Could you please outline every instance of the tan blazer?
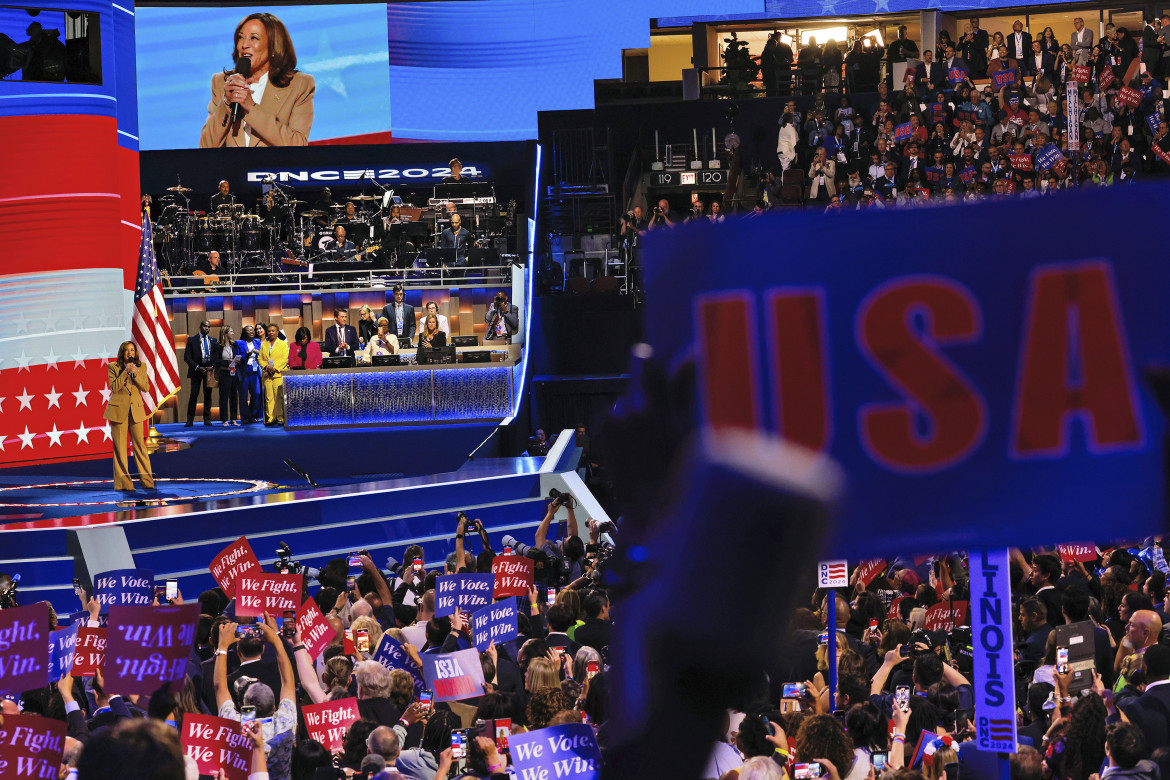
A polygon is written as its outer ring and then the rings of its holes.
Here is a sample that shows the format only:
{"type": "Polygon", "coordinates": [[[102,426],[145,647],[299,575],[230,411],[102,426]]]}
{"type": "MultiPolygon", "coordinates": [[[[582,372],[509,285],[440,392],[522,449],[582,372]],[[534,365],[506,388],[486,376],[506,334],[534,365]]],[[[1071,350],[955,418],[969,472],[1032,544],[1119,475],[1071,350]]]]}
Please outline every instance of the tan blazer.
{"type": "Polygon", "coordinates": [[[212,77],[211,88],[212,97],[208,106],[208,116],[200,136],[200,148],[239,147],[245,146],[244,123],[248,124],[251,140],[249,146],[305,146],[313,123],[315,84],[314,77],[297,71],[287,87],[281,88],[269,82],[262,99],[241,121],[225,127],[224,122],[230,112],[230,105],[223,101],[225,74],[217,73],[212,77]]]}
{"type": "Polygon", "coordinates": [[[141,394],[150,387],[145,367],[139,365],[135,376],[132,380],[128,373],[121,372],[117,362],[113,362],[108,365],[108,384],[112,392],[103,415],[105,419],[113,422],[126,423],[128,418],[136,423],[146,420],[148,416],[145,410],[141,394]]]}

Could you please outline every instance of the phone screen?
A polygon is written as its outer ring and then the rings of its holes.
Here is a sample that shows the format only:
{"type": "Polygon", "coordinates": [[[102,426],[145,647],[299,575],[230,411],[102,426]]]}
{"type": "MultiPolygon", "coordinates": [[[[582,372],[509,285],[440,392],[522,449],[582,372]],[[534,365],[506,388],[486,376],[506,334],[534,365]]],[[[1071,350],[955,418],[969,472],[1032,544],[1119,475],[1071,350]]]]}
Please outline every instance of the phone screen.
{"type": "Polygon", "coordinates": [[[282,632],[285,637],[291,638],[295,636],[296,630],[296,612],[292,610],[286,610],[283,612],[282,625],[282,632]]]}
{"type": "Polygon", "coordinates": [[[904,712],[909,711],[909,698],[910,690],[908,686],[898,686],[895,693],[895,702],[900,709],[904,712]]]}
{"type": "Polygon", "coordinates": [[[794,776],[795,780],[807,780],[822,777],[824,773],[822,766],[818,763],[797,763],[794,768],[794,776]]]}
{"type": "Polygon", "coordinates": [[[586,672],[587,670],[587,679],[592,679],[600,670],[599,662],[595,660],[592,660],[587,662],[586,672]]]}
{"type": "Polygon", "coordinates": [[[1056,657],[1056,669],[1059,674],[1066,674],[1068,671],[1068,658],[1069,650],[1065,647],[1058,647],[1056,657]]]}
{"type": "Polygon", "coordinates": [[[347,578],[347,586],[348,590],[354,590],[356,586],[356,577],[353,575],[349,575],[347,578]]]}
{"type": "Polygon", "coordinates": [[[79,580],[75,578],[73,580],[73,584],[74,592],[76,596],[81,596],[81,588],[79,580]]]}
{"type": "Polygon", "coordinates": [[[354,643],[356,650],[362,653],[369,653],[369,635],[367,630],[356,630],[354,633],[354,643]]]}
{"type": "Polygon", "coordinates": [[[465,736],[465,730],[460,729],[451,731],[452,759],[462,759],[466,757],[465,736]]]}
{"type": "Polygon", "coordinates": [[[502,554],[506,555],[510,555],[514,552],[512,546],[506,545],[503,548],[503,552],[502,554]]]}
{"type": "Polygon", "coordinates": [[[241,723],[244,724],[250,723],[256,719],[256,714],[255,707],[251,705],[245,705],[240,708],[241,723]]]}
{"type": "Polygon", "coordinates": [[[423,561],[419,558],[415,558],[412,563],[412,568],[415,573],[419,574],[423,573],[423,561]]]}
{"type": "Polygon", "coordinates": [[[548,604],[552,604],[556,601],[557,591],[555,587],[547,588],[546,600],[548,604]]]}
{"type": "Polygon", "coordinates": [[[160,602],[165,602],[166,598],[166,585],[156,585],[155,588],[156,599],[160,602]]]}
{"type": "Polygon", "coordinates": [[[878,621],[875,617],[874,619],[870,619],[869,624],[869,629],[877,629],[879,625],[878,621]]]}
{"type": "Polygon", "coordinates": [[[347,561],[349,568],[361,568],[362,565],[360,561],[357,553],[352,553],[352,552],[348,554],[347,561]]]}
{"type": "Polygon", "coordinates": [[[880,775],[885,769],[888,758],[888,752],[884,751],[881,751],[872,753],[872,761],[875,775],[880,775]]]}
{"type": "Polygon", "coordinates": [[[804,683],[784,683],[782,691],[782,698],[791,699],[795,699],[803,697],[805,693],[805,688],[804,683]]]}
{"type": "Polygon", "coordinates": [[[177,580],[171,579],[165,580],[165,596],[168,601],[173,601],[178,595],[178,591],[177,580]]]}
{"type": "Polygon", "coordinates": [[[828,632],[822,632],[818,638],[818,645],[828,645],[828,632]]]}
{"type": "Polygon", "coordinates": [[[424,690],[420,692],[418,700],[420,705],[427,711],[431,710],[433,706],[433,692],[430,690],[424,690]]]}
{"type": "Polygon", "coordinates": [[[511,730],[511,718],[497,718],[494,722],[496,744],[499,752],[504,753],[508,753],[508,741],[511,730]]]}

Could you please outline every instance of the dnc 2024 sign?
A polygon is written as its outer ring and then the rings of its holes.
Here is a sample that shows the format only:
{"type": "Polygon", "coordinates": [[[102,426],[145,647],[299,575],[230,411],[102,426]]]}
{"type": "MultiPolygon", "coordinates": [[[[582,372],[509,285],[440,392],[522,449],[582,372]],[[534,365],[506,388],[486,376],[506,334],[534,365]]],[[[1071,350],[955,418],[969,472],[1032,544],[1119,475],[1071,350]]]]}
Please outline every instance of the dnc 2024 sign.
{"type": "Polygon", "coordinates": [[[647,240],[647,339],[664,366],[694,365],[698,421],[716,428],[746,428],[777,434],[836,458],[846,468],[846,497],[831,552],[843,555],[972,543],[985,545],[1094,538],[1104,532],[1129,536],[1155,528],[1162,511],[1162,415],[1143,381],[1143,368],[1170,362],[1170,275],[1159,213],[1170,192],[1165,187],[1077,193],[980,205],[842,213],[768,216],[659,231],[647,240]]]}

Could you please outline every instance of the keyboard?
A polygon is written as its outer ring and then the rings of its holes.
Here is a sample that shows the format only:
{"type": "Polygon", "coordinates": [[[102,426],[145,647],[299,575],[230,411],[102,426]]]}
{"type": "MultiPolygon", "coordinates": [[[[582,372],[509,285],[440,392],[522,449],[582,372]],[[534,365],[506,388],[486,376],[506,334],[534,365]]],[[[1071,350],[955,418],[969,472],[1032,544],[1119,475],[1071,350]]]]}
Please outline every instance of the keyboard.
{"type": "Polygon", "coordinates": [[[432,198],[428,200],[428,204],[432,207],[440,207],[444,206],[448,203],[452,203],[458,206],[481,206],[492,205],[496,203],[496,198],[489,196],[483,197],[457,198],[443,199],[445,198],[432,198]]]}

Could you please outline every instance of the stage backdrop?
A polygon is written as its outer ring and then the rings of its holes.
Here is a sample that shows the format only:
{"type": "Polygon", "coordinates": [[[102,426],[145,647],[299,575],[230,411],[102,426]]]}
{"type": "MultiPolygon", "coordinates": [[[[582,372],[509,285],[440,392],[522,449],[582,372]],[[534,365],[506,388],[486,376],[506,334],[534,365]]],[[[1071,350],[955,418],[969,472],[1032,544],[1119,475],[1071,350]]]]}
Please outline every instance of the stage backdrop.
{"type": "Polygon", "coordinates": [[[712,426],[768,430],[835,457],[846,468],[847,488],[839,532],[826,536],[841,557],[910,549],[941,550],[1117,536],[1131,539],[1164,526],[1163,415],[1143,379],[1143,370],[1170,357],[1170,275],[1159,225],[1170,187],[1092,190],[1033,200],[906,210],[768,216],[659,231],[647,243],[647,327],[655,358],[672,367],[692,358],[697,366],[698,419],[712,426]]]}
{"type": "Polygon", "coordinates": [[[137,123],[134,74],[133,15],[126,7],[103,0],[71,0],[63,5],[70,13],[5,8],[0,27],[18,45],[32,39],[29,26],[35,23],[69,52],[91,57],[86,72],[76,72],[73,58],[67,70],[72,82],[0,81],[0,140],[5,173],[0,179],[0,232],[5,242],[0,257],[0,466],[109,455],[111,444],[103,416],[107,360],[116,355],[119,343],[129,337],[129,316],[140,240],[137,123]]]}

